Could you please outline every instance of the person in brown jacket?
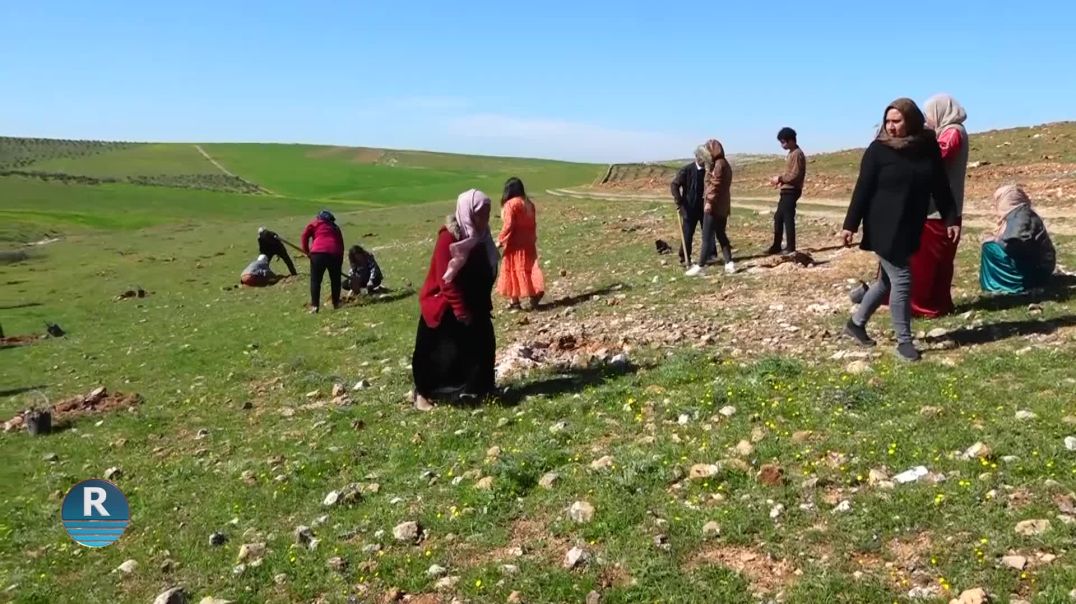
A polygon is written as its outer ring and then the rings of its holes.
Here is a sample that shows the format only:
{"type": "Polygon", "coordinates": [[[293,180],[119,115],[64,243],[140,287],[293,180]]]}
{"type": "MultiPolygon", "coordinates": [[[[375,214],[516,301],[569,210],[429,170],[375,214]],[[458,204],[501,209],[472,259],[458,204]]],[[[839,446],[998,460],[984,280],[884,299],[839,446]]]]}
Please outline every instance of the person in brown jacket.
{"type": "Polygon", "coordinates": [[[731,274],[735,272],[735,265],[732,259],[731,243],[727,235],[727,225],[731,210],[731,198],[732,168],[726,157],[722,144],[717,139],[710,139],[703,145],[707,160],[704,194],[703,247],[699,267],[704,266],[709,259],[716,255],[715,242],[720,244],[726,273],[731,274]]]}
{"type": "Polygon", "coordinates": [[[798,145],[796,132],[792,128],[784,127],[779,131],[777,138],[783,149],[788,151],[785,171],[780,175],[773,177],[769,183],[780,189],[779,203],[774,219],[774,235],[773,244],[767,251],[768,255],[781,253],[782,233],[786,243],[785,252],[790,253],[796,251],[795,226],[796,203],[801,196],[806,176],[806,156],[798,145]]]}

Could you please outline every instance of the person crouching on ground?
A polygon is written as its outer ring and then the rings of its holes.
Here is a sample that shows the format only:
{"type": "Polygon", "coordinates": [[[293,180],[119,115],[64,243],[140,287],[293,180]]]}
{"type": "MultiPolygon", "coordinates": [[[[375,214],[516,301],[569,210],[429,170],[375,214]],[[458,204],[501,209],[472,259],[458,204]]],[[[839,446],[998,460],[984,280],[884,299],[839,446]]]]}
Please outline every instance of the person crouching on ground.
{"type": "Polygon", "coordinates": [[[998,221],[996,230],[988,235],[982,246],[981,255],[980,282],[982,290],[987,292],[1016,294],[1047,285],[1056,267],[1056,252],[1042,218],[1031,208],[1031,200],[1019,186],[1007,185],[999,188],[994,194],[994,208],[998,221]]]}
{"type": "Polygon", "coordinates": [[[420,313],[412,361],[415,409],[429,411],[434,399],[467,398],[482,398],[494,393],[496,343],[492,315],[492,289],[496,279],[499,257],[489,226],[491,199],[480,191],[472,189],[458,196],[456,211],[439,231],[426,279],[419,293],[420,313]]]}
{"type": "Polygon", "coordinates": [[[522,180],[513,176],[506,182],[501,200],[503,225],[497,240],[497,246],[503,250],[502,264],[496,288],[500,295],[510,300],[510,308],[520,308],[520,298],[529,298],[531,310],[537,308],[545,292],[544,276],[539,265],[536,244],[537,240],[536,207],[526,194],[522,180]]]}
{"type": "Polygon", "coordinates": [[[250,287],[263,287],[275,284],[281,277],[272,272],[269,265],[269,259],[267,255],[261,254],[242,271],[240,281],[242,285],[250,287]]]}
{"type": "Polygon", "coordinates": [[[865,228],[860,248],[877,254],[882,270],[880,276],[869,288],[856,311],[846,324],[844,333],[865,347],[876,344],[867,334],[866,324],[888,295],[900,359],[916,362],[921,358],[912,341],[910,292],[912,279],[909,259],[917,250],[932,198],[945,222],[949,239],[958,240],[960,231],[956,209],[939,146],[932,131],[925,129],[925,117],[913,100],[902,98],[890,103],[884,114],[884,127],[863,154],[857,181],[843,226],[842,237],[845,245],[850,245],[861,224],[865,228]]]}
{"type": "Polygon", "coordinates": [[[284,244],[280,239],[278,234],[263,227],[259,227],[258,232],[258,237],[259,253],[267,257],[269,262],[273,261],[274,256],[279,256],[283,261],[287,267],[291,276],[296,276],[297,272],[294,264],[284,244]]]}
{"type": "Polygon", "coordinates": [[[340,307],[341,284],[344,250],[344,242],[340,228],[336,224],[334,214],[324,209],[305,228],[301,236],[301,250],[310,257],[310,290],[311,300],[310,313],[319,313],[321,287],[325,273],[328,272],[331,290],[331,299],[334,309],[340,307]]]}
{"type": "Polygon", "coordinates": [[[370,294],[375,293],[380,287],[384,277],[374,255],[358,245],[353,245],[348,252],[348,258],[350,266],[350,272],[343,286],[347,290],[351,291],[353,295],[357,295],[364,289],[370,294]]]}

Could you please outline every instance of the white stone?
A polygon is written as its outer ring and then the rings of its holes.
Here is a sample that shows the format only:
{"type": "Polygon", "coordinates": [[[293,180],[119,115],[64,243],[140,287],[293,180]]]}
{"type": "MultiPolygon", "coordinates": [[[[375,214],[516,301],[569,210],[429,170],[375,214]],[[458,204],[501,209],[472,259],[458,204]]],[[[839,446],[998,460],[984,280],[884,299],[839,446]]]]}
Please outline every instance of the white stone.
{"type": "Polygon", "coordinates": [[[893,480],[899,484],[905,484],[915,482],[925,477],[929,474],[929,470],[923,466],[918,466],[894,476],[893,480]]]}
{"type": "Polygon", "coordinates": [[[592,521],[595,513],[595,509],[591,503],[584,501],[577,501],[571,505],[568,511],[569,518],[573,521],[580,524],[588,523],[592,521]]]}

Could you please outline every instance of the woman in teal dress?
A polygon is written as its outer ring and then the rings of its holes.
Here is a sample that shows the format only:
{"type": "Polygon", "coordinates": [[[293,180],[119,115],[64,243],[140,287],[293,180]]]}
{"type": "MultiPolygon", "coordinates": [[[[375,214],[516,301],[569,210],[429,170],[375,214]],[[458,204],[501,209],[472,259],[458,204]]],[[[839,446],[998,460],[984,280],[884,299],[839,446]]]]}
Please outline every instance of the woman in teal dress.
{"type": "Polygon", "coordinates": [[[1031,207],[1031,201],[1025,192],[1017,185],[1005,185],[994,193],[994,206],[998,219],[998,226],[994,233],[988,235],[982,246],[980,277],[982,291],[998,293],[1016,294],[1047,285],[1056,265],[1056,252],[1041,218],[1031,207]]]}

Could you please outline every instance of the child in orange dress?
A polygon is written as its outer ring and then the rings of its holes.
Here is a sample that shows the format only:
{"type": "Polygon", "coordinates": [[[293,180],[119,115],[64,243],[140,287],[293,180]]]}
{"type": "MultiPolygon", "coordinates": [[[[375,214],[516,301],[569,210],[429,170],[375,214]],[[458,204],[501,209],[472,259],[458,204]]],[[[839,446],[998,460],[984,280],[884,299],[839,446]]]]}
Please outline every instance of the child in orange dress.
{"type": "Polygon", "coordinates": [[[526,297],[530,299],[532,309],[537,307],[545,292],[544,278],[538,263],[535,205],[526,195],[523,183],[519,178],[513,177],[506,182],[502,201],[502,212],[503,226],[496,244],[503,249],[503,257],[496,287],[497,292],[511,301],[510,308],[521,308],[520,299],[526,297]]]}

